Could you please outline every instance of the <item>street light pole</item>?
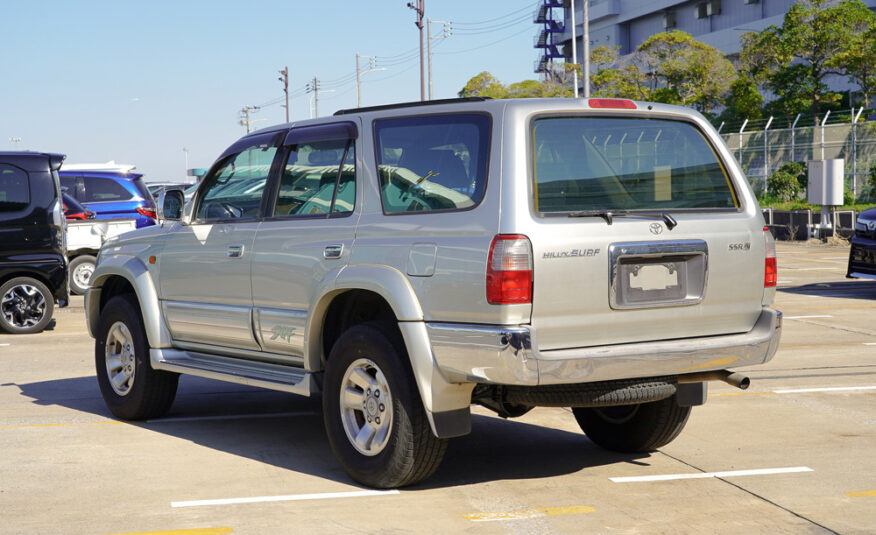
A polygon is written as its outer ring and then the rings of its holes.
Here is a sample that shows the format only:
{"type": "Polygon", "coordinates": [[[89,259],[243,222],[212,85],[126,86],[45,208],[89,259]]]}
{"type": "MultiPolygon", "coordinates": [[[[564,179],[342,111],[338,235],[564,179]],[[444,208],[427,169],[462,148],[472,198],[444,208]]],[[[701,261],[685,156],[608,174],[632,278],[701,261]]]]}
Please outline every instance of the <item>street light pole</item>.
{"type": "Polygon", "coordinates": [[[572,62],[574,66],[573,73],[573,94],[574,98],[578,98],[578,82],[577,47],[576,30],[575,7],[575,0],[571,0],[570,6],[571,12],[571,26],[572,48],[572,62]]]}
{"type": "Polygon", "coordinates": [[[451,22],[437,20],[427,19],[427,25],[428,73],[428,87],[429,85],[428,97],[429,101],[433,99],[433,84],[432,65],[433,61],[432,48],[432,41],[446,39],[451,35],[451,22]],[[441,36],[433,38],[431,35],[431,24],[438,23],[443,24],[443,32],[441,36]]]}
{"type": "Polygon", "coordinates": [[[583,51],[584,61],[583,65],[584,79],[584,98],[590,98],[590,43],[589,20],[589,0],[583,0],[583,51]]]}
{"type": "Polygon", "coordinates": [[[416,11],[417,19],[415,23],[419,30],[420,69],[420,85],[421,101],[426,101],[425,80],[424,57],[424,40],[423,31],[424,25],[423,20],[425,9],[425,0],[416,0],[416,4],[413,2],[408,2],[407,7],[416,11]]]}

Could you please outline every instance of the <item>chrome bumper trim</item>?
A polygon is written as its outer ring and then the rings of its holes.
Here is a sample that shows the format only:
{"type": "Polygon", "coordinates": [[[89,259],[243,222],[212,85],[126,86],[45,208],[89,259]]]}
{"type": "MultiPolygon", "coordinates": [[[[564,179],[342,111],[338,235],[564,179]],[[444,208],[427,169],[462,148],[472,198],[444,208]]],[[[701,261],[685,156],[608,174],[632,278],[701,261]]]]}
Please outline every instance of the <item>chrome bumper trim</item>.
{"type": "Polygon", "coordinates": [[[765,307],[752,330],[746,333],[698,338],[545,351],[537,351],[537,334],[532,328],[524,326],[503,327],[442,323],[426,323],[437,364],[449,381],[525,385],[562,384],[690,373],[760,364],[767,362],[775,355],[781,335],[781,312],[765,307]]]}

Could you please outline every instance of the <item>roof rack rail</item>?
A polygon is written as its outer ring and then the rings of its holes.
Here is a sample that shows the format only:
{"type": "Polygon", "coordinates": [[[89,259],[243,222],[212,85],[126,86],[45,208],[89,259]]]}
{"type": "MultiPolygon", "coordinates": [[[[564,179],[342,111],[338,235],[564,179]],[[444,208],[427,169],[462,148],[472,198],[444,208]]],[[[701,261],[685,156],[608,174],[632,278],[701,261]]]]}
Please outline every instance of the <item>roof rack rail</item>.
{"type": "Polygon", "coordinates": [[[418,101],[366,107],[346,109],[342,109],[335,112],[334,115],[341,115],[377,111],[401,108],[415,107],[467,102],[481,102],[493,99],[490,97],[463,97],[459,98],[442,99],[426,101],[418,101]]]}

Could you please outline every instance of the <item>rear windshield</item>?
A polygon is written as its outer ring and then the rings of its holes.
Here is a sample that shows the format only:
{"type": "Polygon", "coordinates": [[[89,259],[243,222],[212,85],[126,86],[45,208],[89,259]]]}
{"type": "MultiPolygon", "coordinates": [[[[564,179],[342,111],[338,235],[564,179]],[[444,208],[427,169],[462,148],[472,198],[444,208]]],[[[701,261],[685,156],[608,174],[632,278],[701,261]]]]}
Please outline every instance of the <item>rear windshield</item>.
{"type": "Polygon", "coordinates": [[[695,126],[686,122],[651,119],[607,117],[553,117],[534,120],[532,129],[535,167],[535,210],[544,213],[595,210],[738,209],[738,202],[725,169],[710,145],[695,126]]]}
{"type": "Polygon", "coordinates": [[[132,181],[136,189],[139,194],[144,200],[149,202],[153,202],[153,197],[148,188],[140,176],[136,178],[132,180],[132,181]]]}
{"type": "Polygon", "coordinates": [[[29,182],[27,173],[16,167],[5,164],[0,164],[0,212],[10,212],[24,210],[29,206],[30,194],[29,182]]]}

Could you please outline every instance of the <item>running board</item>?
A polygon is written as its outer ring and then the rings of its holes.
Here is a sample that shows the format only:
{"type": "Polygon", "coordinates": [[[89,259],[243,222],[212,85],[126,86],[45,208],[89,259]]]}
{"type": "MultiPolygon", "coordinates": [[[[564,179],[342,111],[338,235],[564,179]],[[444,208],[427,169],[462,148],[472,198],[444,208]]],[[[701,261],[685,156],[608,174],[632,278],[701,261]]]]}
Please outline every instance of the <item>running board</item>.
{"type": "Polygon", "coordinates": [[[300,368],[262,362],[258,362],[174,349],[150,349],[151,364],[153,369],[166,371],[275,390],[307,396],[318,391],[311,374],[300,368]]]}

